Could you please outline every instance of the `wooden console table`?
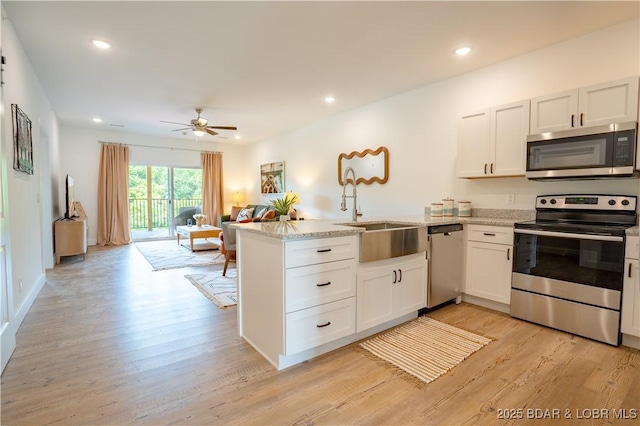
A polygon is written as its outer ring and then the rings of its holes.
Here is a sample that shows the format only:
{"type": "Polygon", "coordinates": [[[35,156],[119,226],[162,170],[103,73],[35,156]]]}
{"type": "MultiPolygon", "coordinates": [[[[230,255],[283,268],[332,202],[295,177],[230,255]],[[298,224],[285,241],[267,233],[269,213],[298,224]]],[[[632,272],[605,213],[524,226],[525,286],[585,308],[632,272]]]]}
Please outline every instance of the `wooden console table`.
{"type": "Polygon", "coordinates": [[[69,219],[61,218],[54,223],[54,238],[55,256],[56,264],[59,264],[61,256],[72,256],[82,254],[84,261],[87,250],[88,228],[88,223],[86,215],[80,203],[76,201],[76,210],[80,216],[69,219]]]}

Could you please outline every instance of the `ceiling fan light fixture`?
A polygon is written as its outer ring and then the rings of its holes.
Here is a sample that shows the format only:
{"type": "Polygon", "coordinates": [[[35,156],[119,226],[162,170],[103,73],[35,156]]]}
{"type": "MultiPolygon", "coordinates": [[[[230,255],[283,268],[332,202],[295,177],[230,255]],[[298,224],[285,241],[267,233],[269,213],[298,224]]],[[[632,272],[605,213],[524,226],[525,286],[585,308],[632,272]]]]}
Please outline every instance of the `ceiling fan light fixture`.
{"type": "Polygon", "coordinates": [[[203,130],[195,129],[194,128],[193,133],[196,137],[200,137],[204,136],[205,132],[203,130]]]}

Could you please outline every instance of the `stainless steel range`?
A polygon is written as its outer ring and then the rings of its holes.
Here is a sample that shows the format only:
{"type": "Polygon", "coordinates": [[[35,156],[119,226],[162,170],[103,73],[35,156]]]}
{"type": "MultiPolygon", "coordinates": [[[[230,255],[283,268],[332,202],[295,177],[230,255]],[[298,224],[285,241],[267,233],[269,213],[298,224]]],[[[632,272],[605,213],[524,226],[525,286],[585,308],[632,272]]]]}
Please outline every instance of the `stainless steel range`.
{"type": "Polygon", "coordinates": [[[585,195],[547,195],[536,197],[536,221],[515,223],[513,269],[511,299],[511,316],[565,331],[613,345],[620,345],[620,314],[624,273],[625,230],[637,223],[637,196],[585,195]]]}

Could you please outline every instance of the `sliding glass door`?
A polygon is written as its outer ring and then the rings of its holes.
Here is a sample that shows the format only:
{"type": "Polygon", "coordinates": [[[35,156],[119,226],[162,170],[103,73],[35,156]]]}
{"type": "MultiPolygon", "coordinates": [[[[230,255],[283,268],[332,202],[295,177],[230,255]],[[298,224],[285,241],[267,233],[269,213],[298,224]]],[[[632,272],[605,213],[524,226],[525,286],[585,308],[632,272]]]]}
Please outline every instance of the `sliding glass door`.
{"type": "Polygon", "coordinates": [[[171,238],[175,236],[175,226],[187,224],[187,220],[192,218],[193,214],[199,211],[202,201],[202,170],[194,168],[178,168],[155,166],[130,166],[129,175],[129,199],[130,221],[133,240],[171,238]]]}

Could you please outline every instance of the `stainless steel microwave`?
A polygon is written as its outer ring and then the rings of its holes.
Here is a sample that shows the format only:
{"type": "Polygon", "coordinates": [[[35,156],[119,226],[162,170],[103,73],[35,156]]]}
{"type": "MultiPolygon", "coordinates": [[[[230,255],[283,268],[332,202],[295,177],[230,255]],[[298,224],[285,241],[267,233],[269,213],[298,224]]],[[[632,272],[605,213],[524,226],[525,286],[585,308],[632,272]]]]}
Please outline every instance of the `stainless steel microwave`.
{"type": "Polygon", "coordinates": [[[618,177],[639,177],[636,167],[636,158],[638,123],[633,122],[622,123],[538,134],[529,136],[527,142],[526,177],[533,180],[568,179],[594,179],[618,177]]]}

